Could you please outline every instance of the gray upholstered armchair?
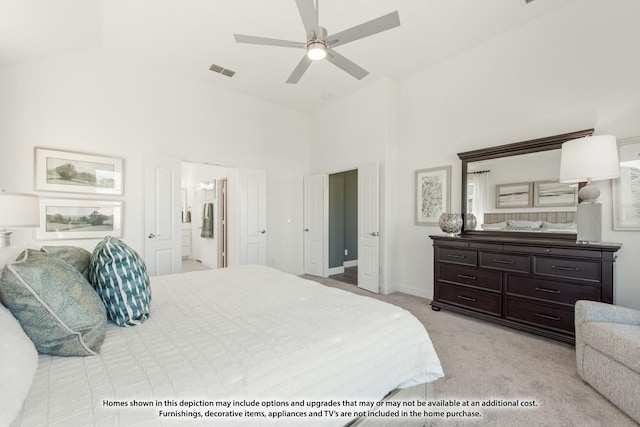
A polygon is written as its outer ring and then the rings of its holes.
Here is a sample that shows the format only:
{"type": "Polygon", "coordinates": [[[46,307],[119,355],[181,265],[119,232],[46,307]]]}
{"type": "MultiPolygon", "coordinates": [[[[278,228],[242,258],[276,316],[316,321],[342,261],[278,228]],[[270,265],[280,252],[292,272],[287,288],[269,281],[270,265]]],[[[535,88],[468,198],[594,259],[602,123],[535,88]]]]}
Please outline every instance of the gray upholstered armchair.
{"type": "Polygon", "coordinates": [[[598,302],[580,300],[575,305],[576,352],[577,370],[581,378],[633,419],[640,424],[640,311],[598,302]]]}

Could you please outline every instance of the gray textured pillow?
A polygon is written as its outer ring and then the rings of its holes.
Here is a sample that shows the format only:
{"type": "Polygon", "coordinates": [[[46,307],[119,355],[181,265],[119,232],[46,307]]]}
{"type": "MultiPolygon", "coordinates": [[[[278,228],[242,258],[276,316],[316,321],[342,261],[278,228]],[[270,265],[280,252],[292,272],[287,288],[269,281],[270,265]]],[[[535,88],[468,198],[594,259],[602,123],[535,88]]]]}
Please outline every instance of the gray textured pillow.
{"type": "Polygon", "coordinates": [[[96,292],[77,269],[60,259],[37,250],[27,250],[14,262],[5,267],[0,278],[0,301],[11,311],[40,353],[62,356],[85,356],[94,355],[98,352],[106,333],[106,313],[105,308],[96,292]]]}
{"type": "Polygon", "coordinates": [[[61,259],[74,267],[89,281],[89,266],[91,258],[91,253],[84,248],[72,246],[43,246],[41,250],[53,256],[61,259]]]}

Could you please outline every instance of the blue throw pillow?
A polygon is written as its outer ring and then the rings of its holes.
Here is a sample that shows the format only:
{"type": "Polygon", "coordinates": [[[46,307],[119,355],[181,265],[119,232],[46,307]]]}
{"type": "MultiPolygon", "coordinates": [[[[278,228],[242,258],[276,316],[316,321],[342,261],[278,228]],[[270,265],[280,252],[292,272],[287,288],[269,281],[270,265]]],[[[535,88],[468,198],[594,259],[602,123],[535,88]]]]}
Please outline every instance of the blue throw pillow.
{"type": "Polygon", "coordinates": [[[102,299],[107,310],[108,317],[118,325],[125,327],[140,324],[149,317],[149,309],[151,297],[150,283],[145,264],[139,255],[122,241],[108,236],[102,241],[97,244],[91,256],[89,272],[90,282],[102,299]]]}
{"type": "Polygon", "coordinates": [[[105,338],[107,318],[104,305],[93,288],[77,269],[60,259],[40,251],[30,249],[22,253],[15,262],[8,264],[4,269],[0,278],[0,300],[13,314],[40,353],[61,356],[88,356],[97,354],[105,338]]]}

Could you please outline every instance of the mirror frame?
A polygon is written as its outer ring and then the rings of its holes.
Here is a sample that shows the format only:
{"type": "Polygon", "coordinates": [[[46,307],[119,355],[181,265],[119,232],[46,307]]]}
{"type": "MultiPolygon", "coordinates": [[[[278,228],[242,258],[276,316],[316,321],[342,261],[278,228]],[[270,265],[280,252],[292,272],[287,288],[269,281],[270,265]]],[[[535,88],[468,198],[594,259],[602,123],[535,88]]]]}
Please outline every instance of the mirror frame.
{"type": "Polygon", "coordinates": [[[516,237],[576,240],[576,233],[553,233],[506,231],[495,231],[465,230],[467,206],[467,182],[468,164],[472,162],[513,156],[557,149],[561,149],[563,143],[570,140],[592,135],[595,129],[587,129],[579,131],[530,140],[476,150],[458,153],[458,157],[462,160],[461,209],[463,220],[463,230],[460,234],[478,236],[498,236],[505,237],[509,236],[516,237]]]}

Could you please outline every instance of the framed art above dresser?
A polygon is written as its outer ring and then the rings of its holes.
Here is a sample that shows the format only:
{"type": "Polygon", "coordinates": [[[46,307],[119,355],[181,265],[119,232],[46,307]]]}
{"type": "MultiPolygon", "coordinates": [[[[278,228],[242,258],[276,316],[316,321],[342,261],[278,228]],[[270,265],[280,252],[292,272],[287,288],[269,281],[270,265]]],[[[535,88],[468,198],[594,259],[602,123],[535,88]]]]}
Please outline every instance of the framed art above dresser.
{"type": "MultiPolygon", "coordinates": [[[[543,194],[553,193],[554,203],[511,203],[506,188],[513,183],[530,183],[527,188],[536,188],[536,184],[558,182],[560,150],[564,142],[593,134],[593,129],[579,131],[457,154],[462,162],[462,193],[461,207],[464,227],[459,235],[431,235],[434,251],[434,295],[431,305],[433,310],[447,309],[568,343],[575,343],[574,306],[577,300],[590,300],[613,304],[614,270],[616,254],[622,245],[614,243],[576,243],[575,204],[565,188],[561,188],[562,195],[558,195],[555,187],[543,194]],[[490,198],[496,194],[504,199],[499,203],[491,203],[490,198]],[[481,224],[478,231],[475,223],[481,224]]],[[[524,199],[520,193],[515,196],[524,199]]]]}

